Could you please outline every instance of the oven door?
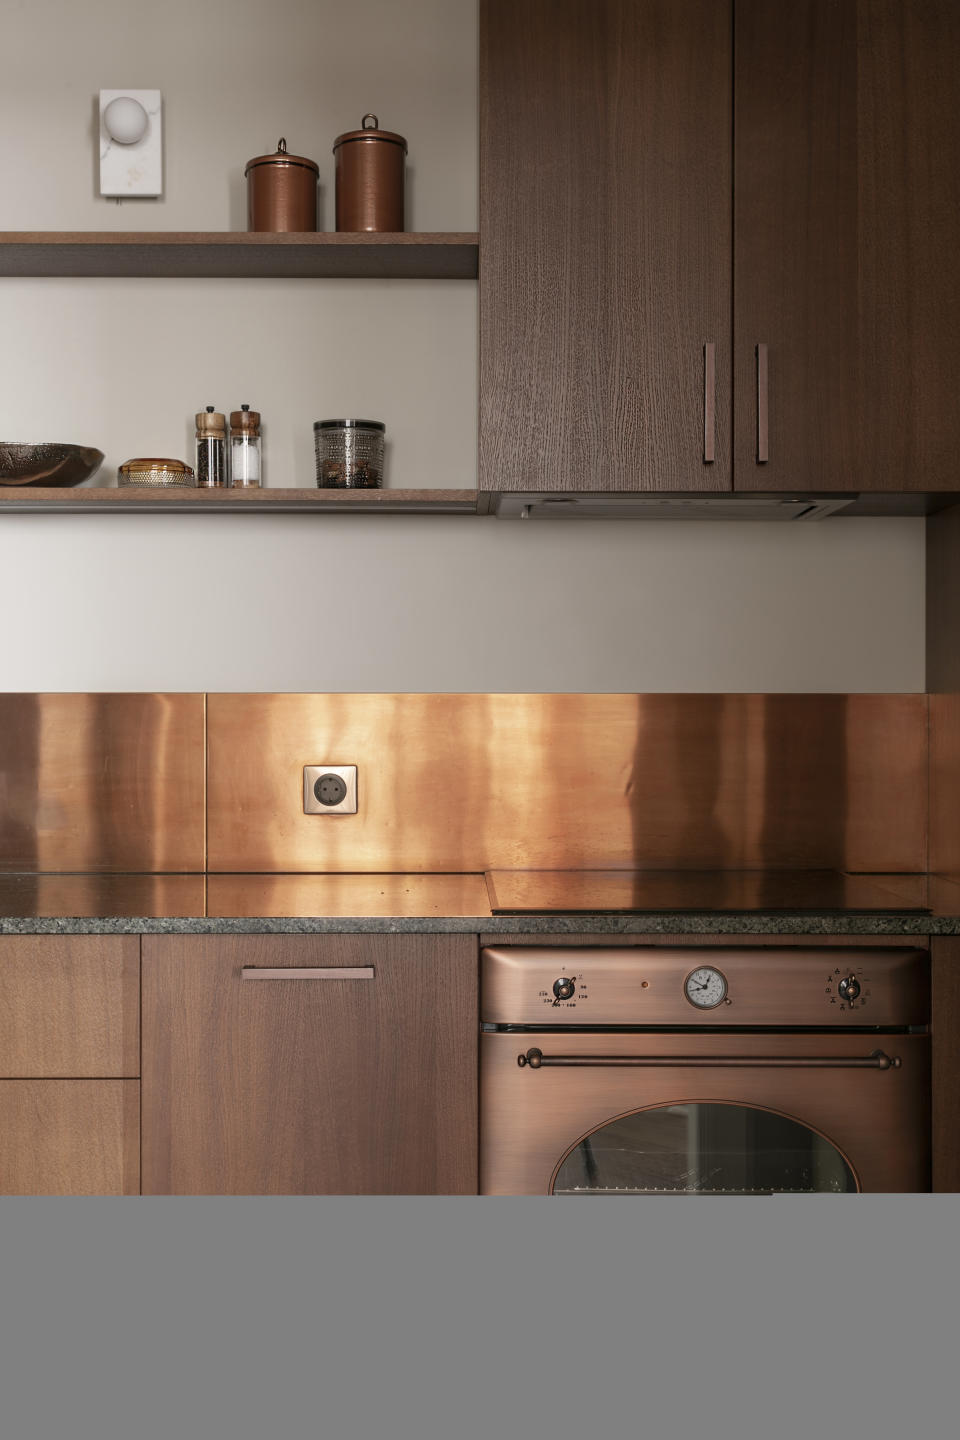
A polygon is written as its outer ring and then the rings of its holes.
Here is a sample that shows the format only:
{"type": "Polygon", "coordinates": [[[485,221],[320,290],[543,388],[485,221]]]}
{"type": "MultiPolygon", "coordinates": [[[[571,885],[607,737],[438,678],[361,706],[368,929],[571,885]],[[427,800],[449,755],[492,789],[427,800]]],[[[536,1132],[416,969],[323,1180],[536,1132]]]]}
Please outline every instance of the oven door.
{"type": "Polygon", "coordinates": [[[929,1190],[929,1040],[927,1036],[882,1034],[553,1033],[486,1032],[481,1039],[481,1194],[755,1194],[876,1191],[911,1192],[929,1190]]]}

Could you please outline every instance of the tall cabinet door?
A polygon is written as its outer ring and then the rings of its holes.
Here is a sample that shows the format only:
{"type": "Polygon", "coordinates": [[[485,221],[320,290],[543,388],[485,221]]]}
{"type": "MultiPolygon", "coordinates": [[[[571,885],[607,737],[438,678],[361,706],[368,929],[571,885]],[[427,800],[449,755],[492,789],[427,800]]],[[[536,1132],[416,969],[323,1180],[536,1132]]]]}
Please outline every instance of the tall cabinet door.
{"type": "Polygon", "coordinates": [[[730,488],[731,14],[726,0],[481,0],[480,486],[490,490],[725,490],[730,488]]]}
{"type": "Polygon", "coordinates": [[[960,51],[960,5],[951,0],[735,0],[734,472],[736,489],[905,490],[957,489],[960,446],[960,407],[956,403],[960,296],[957,250],[960,240],[960,111],[956,80],[960,51]]]}
{"type": "Polygon", "coordinates": [[[476,1193],[477,1179],[477,945],[475,936],[144,937],[142,970],[143,1000],[142,1164],[143,1192],[226,1194],[476,1193]]]}

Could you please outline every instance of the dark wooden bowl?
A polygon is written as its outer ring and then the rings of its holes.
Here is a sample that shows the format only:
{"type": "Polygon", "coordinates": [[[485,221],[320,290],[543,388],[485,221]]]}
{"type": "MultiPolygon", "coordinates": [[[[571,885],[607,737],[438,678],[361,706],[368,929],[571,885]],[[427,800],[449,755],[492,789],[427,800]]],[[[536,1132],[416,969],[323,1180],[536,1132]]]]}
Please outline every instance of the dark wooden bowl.
{"type": "Polygon", "coordinates": [[[104,453],[97,449],[70,444],[48,442],[35,444],[0,442],[0,486],[20,486],[39,485],[47,487],[70,487],[78,485],[96,473],[104,459],[104,453]]]}

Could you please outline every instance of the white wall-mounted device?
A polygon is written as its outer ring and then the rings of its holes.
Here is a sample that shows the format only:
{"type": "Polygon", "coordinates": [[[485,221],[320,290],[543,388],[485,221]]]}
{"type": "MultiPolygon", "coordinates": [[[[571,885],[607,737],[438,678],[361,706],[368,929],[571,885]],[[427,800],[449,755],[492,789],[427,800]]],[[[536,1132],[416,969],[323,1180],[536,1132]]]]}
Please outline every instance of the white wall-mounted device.
{"type": "Polygon", "coordinates": [[[100,194],[105,197],[158,197],[162,195],[162,111],[160,90],[100,90],[99,97],[100,194]]]}

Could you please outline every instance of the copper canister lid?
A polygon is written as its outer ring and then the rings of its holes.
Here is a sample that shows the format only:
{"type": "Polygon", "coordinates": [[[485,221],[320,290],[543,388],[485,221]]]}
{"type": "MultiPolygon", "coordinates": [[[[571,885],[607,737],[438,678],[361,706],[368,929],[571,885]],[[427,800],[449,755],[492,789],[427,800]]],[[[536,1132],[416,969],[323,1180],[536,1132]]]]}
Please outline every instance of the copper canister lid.
{"type": "Polygon", "coordinates": [[[333,147],[334,154],[338,147],[347,142],[357,141],[366,142],[388,142],[401,146],[405,154],[408,150],[406,139],[397,133],[380,130],[378,118],[375,114],[369,113],[363,116],[361,129],[343,133],[336,138],[333,147]]]}
{"type": "Polygon", "coordinates": [[[260,166],[268,165],[282,167],[300,167],[311,171],[315,174],[319,175],[319,167],[315,162],[306,157],[289,154],[287,151],[285,138],[281,137],[278,142],[277,150],[272,154],[257,156],[248,161],[244,171],[245,175],[249,174],[250,170],[260,166]]]}

